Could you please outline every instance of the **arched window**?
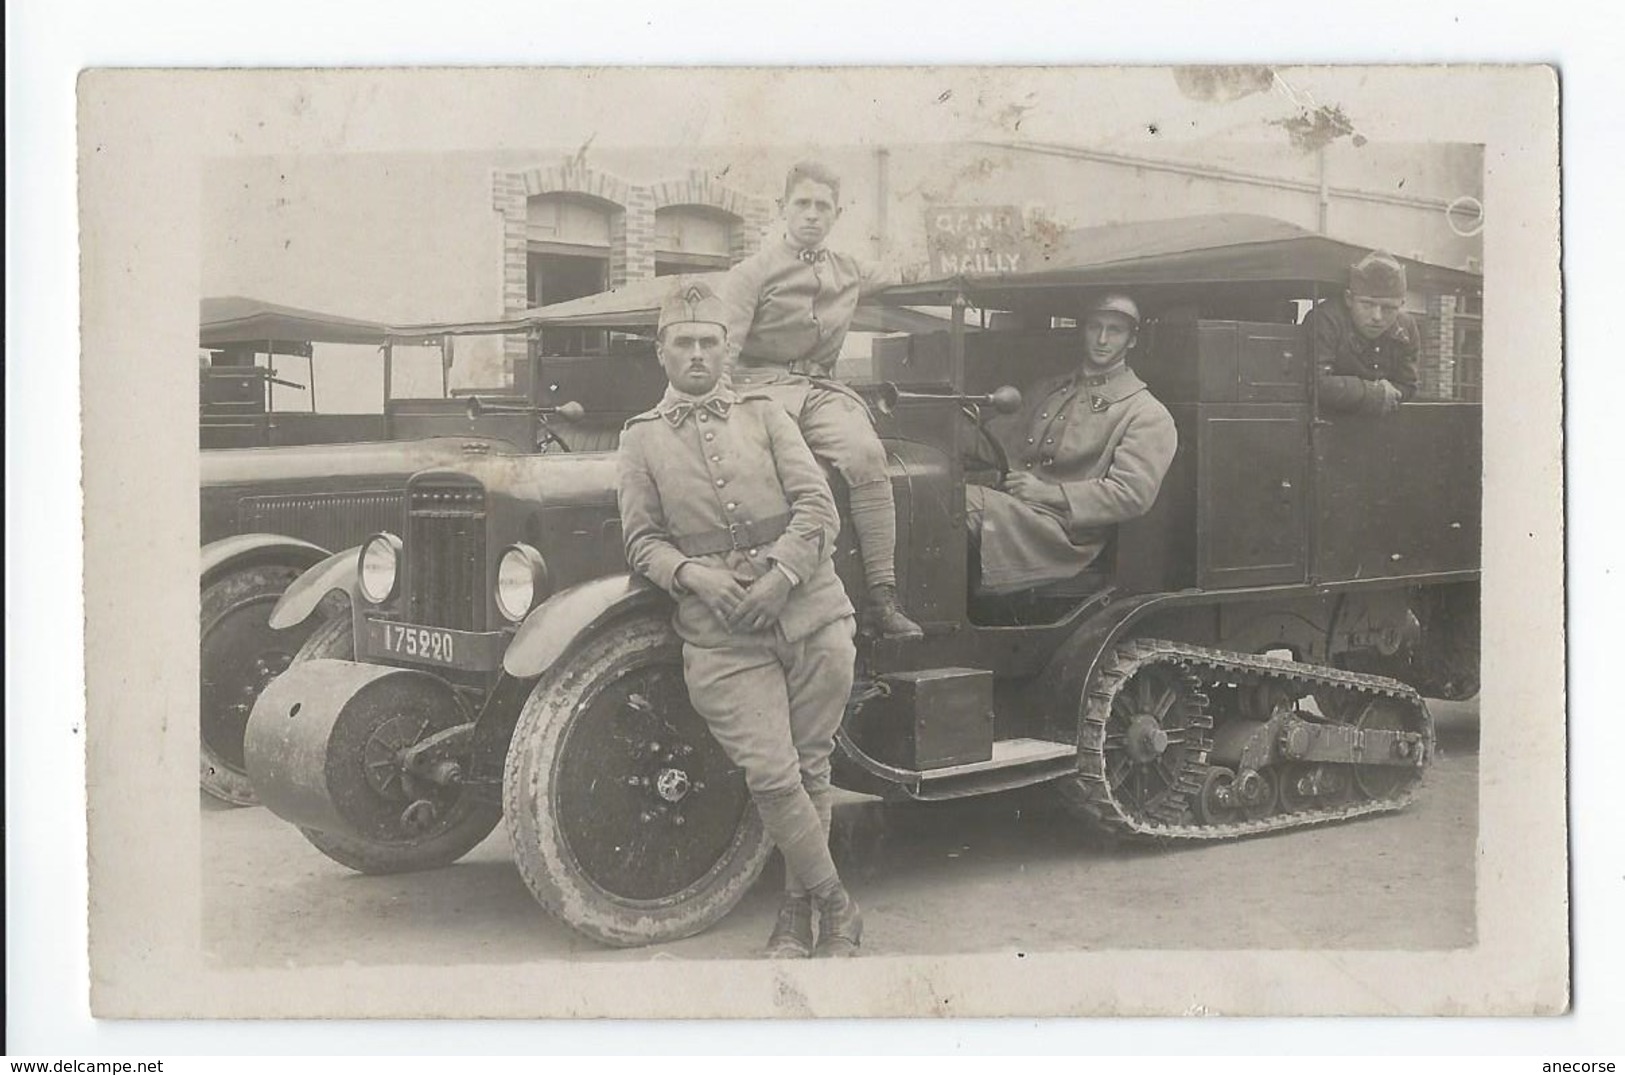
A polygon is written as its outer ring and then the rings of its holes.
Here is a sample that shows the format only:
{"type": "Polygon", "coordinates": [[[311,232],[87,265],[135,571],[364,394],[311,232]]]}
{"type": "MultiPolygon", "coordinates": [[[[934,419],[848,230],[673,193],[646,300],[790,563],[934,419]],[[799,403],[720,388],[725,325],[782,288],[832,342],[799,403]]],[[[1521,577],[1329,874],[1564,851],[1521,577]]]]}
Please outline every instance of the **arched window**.
{"type": "Polygon", "coordinates": [[[734,229],[742,222],[734,214],[707,206],[675,205],[657,209],[655,215],[656,240],[655,244],[656,256],[655,271],[658,276],[729,268],[734,229]]]}

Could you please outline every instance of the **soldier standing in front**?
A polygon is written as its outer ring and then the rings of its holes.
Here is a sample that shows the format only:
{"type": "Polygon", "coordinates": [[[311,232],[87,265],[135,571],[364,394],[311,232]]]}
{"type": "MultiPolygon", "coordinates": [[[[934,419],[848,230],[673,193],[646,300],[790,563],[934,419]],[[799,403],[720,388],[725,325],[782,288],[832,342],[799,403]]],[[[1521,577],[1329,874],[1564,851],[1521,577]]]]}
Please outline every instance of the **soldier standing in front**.
{"type": "Polygon", "coordinates": [[[830,378],[860,298],[886,283],[854,258],[828,249],[823,243],[840,215],[840,178],[824,165],[809,161],[796,164],[787,175],[782,205],[785,233],[730,270],[720,290],[727,306],[730,347],[737,353],[731,375],[735,386],[764,392],[777,399],[796,422],[814,455],[832,464],[849,486],[848,505],[867,585],[866,622],[875,633],[887,638],[920,638],[924,632],[899,606],[895,570],[896,516],[886,454],[862,397],[830,378]]]}
{"type": "Polygon", "coordinates": [[[839,521],[827,481],[794,423],[774,398],[720,380],[728,350],[723,306],[703,283],[676,292],[661,308],[656,347],[671,385],[657,407],[628,421],[620,446],[619,502],[629,564],[676,598],[675,628],[684,641],[684,674],[692,703],[730,758],[743,769],[754,803],[786,863],[787,891],[767,949],[772,957],[853,956],[861,940],[862,916],[841,882],[829,850],[830,756],[852,687],[855,657],[853,609],[831,561],[839,521]]]}

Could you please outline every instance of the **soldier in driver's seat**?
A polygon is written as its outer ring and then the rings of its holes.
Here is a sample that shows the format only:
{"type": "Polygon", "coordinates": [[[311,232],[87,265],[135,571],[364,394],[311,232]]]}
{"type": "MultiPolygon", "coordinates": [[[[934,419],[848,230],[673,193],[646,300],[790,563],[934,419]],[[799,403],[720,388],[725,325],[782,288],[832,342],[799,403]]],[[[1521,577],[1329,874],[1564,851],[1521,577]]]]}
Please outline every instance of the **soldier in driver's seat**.
{"type": "Polygon", "coordinates": [[[1178,445],[1173,417],[1126,364],[1141,321],[1136,303],[1126,295],[1110,294],[1090,305],[1084,327],[1084,346],[1077,369],[1024,388],[1021,410],[990,422],[989,429],[1006,451],[1011,469],[998,488],[967,485],[967,527],[980,552],[980,593],[996,595],[1028,590],[1078,575],[1094,562],[1106,544],[1113,526],[1145,514],[1153,505],[1178,445]]]}

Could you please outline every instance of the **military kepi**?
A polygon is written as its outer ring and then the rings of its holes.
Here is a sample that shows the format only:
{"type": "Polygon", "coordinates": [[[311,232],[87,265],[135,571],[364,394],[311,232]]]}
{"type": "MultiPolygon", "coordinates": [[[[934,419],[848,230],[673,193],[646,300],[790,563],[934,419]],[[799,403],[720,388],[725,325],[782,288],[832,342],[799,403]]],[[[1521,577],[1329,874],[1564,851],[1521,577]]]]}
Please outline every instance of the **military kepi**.
{"type": "Polygon", "coordinates": [[[726,326],[724,303],[705,281],[689,281],[681,284],[670,292],[660,308],[657,332],[663,331],[668,325],[686,322],[706,322],[726,326]]]}
{"type": "Polygon", "coordinates": [[[1349,289],[1352,294],[1372,298],[1404,298],[1407,290],[1405,269],[1402,264],[1392,255],[1382,251],[1372,251],[1350,268],[1349,289]]]}

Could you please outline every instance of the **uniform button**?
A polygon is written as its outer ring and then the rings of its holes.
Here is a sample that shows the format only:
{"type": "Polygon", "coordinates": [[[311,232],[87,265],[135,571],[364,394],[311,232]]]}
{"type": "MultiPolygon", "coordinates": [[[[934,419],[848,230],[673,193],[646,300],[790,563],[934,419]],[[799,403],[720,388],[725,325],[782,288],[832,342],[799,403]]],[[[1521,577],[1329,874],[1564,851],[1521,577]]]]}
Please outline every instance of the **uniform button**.
{"type": "Polygon", "coordinates": [[[734,511],[737,507],[737,502],[728,502],[726,505],[726,509],[730,512],[734,511]]]}
{"type": "Polygon", "coordinates": [[[1034,464],[1031,462],[1027,462],[1025,465],[1025,469],[1029,470],[1033,469],[1034,464]]]}
{"type": "Polygon", "coordinates": [[[1035,438],[1029,437],[1026,442],[1030,445],[1035,444],[1035,438]]]}
{"type": "Polygon", "coordinates": [[[1041,419],[1047,419],[1049,416],[1047,412],[1041,414],[1041,419]]]}
{"type": "Polygon", "coordinates": [[[706,441],[710,441],[714,440],[714,433],[708,431],[704,434],[704,438],[706,441]]]}
{"type": "Polygon", "coordinates": [[[698,421],[704,423],[708,421],[708,414],[702,410],[698,415],[698,421]]]}
{"type": "Polygon", "coordinates": [[[710,457],[712,462],[719,462],[721,457],[715,454],[710,457]]]}
{"type": "Polygon", "coordinates": [[[1053,458],[1046,458],[1042,461],[1042,465],[1046,467],[1053,465],[1053,458]]]}
{"type": "Polygon", "coordinates": [[[1053,438],[1046,438],[1045,443],[1047,445],[1053,445],[1053,438]]]}
{"type": "Polygon", "coordinates": [[[726,485],[726,479],[719,478],[715,480],[715,485],[720,488],[726,485]]]}
{"type": "Polygon", "coordinates": [[[755,557],[759,555],[759,549],[753,548],[748,551],[748,553],[751,557],[755,557]]]}

